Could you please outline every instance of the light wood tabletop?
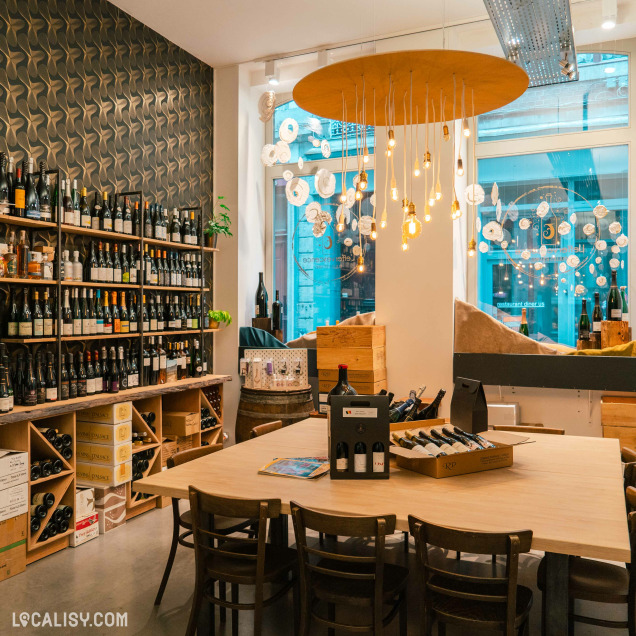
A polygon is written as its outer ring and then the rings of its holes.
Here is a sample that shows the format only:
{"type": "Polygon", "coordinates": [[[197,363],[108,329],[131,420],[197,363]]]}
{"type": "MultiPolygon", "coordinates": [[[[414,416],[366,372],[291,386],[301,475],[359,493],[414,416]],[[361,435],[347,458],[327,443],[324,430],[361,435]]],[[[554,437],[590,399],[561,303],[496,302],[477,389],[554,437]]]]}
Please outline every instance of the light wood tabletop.
{"type": "Polygon", "coordinates": [[[395,467],[391,469],[390,480],[331,480],[328,475],[314,481],[259,475],[257,470],[276,457],[327,456],[327,421],[311,418],[304,421],[135,482],[136,491],[187,499],[189,485],[220,495],[250,498],[281,498],[284,513],[288,513],[291,500],[326,511],[343,514],[396,514],[398,530],[408,530],[407,515],[413,514],[431,522],[460,528],[487,531],[510,531],[528,529],[533,530],[533,548],[554,553],[629,562],[630,558],[619,444],[616,439],[530,434],[531,443],[514,447],[514,463],[512,467],[441,479],[437,479],[395,467]]]}

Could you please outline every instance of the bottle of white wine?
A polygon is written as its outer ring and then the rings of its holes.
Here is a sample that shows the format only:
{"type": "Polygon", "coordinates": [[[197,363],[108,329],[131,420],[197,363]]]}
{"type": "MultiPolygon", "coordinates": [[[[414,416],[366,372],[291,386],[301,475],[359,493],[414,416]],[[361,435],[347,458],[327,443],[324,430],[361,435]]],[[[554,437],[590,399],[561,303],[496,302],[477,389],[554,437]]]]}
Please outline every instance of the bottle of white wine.
{"type": "Polygon", "coordinates": [[[461,437],[467,439],[474,441],[478,444],[483,448],[495,448],[496,446],[485,438],[478,434],[472,433],[467,432],[457,426],[453,426],[454,432],[461,437]]]}
{"type": "Polygon", "coordinates": [[[431,452],[430,453],[424,445],[418,443],[414,440],[408,438],[408,433],[406,437],[402,437],[397,433],[393,431],[392,437],[396,444],[402,447],[413,451],[426,457],[435,457],[431,452]]]}
{"type": "Polygon", "coordinates": [[[432,437],[448,444],[459,453],[465,452],[469,452],[470,450],[466,445],[452,438],[447,437],[443,435],[436,429],[431,429],[430,433],[432,437]]]}
{"type": "Polygon", "coordinates": [[[616,270],[613,270],[611,274],[611,285],[608,293],[607,302],[607,319],[611,321],[618,321],[622,320],[622,299],[617,284],[617,279],[616,270]]]}
{"type": "Polygon", "coordinates": [[[361,473],[367,473],[367,463],[366,444],[360,441],[355,444],[354,449],[354,472],[361,473]]]}
{"type": "Polygon", "coordinates": [[[405,435],[408,439],[428,452],[431,456],[435,457],[440,456],[444,456],[447,454],[437,445],[433,441],[428,441],[423,437],[417,436],[410,430],[405,431],[405,435]]]}
{"type": "Polygon", "coordinates": [[[344,442],[338,442],[336,446],[336,470],[339,472],[347,472],[349,467],[349,460],[348,445],[344,442]]]}

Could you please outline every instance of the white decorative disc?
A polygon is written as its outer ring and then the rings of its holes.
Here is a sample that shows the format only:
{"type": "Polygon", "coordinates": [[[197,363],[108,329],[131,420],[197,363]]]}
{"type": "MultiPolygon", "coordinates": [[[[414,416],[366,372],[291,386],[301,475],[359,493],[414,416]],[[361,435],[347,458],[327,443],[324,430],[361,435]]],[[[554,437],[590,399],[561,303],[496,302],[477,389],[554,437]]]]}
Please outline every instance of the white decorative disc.
{"type": "Polygon", "coordinates": [[[313,201],[307,205],[305,212],[305,216],[307,221],[311,223],[315,223],[318,218],[318,215],[321,211],[321,207],[319,202],[313,201]]]}
{"type": "Polygon", "coordinates": [[[283,173],[283,178],[286,182],[287,181],[291,180],[294,176],[293,172],[290,170],[285,170],[283,173]]]}
{"type": "Polygon", "coordinates": [[[286,163],[290,160],[291,156],[291,151],[288,143],[284,141],[278,141],[276,144],[276,152],[277,158],[280,163],[286,163]]]}
{"type": "Polygon", "coordinates": [[[318,139],[313,138],[312,143],[313,147],[317,147],[316,148],[321,146],[321,141],[318,139]]]}
{"type": "Polygon", "coordinates": [[[575,271],[575,275],[578,279],[581,276],[580,271],[576,270],[578,271],[575,271]]]}
{"type": "Polygon", "coordinates": [[[543,201],[538,205],[536,213],[540,218],[544,218],[549,211],[549,204],[545,201],[543,201]]]}
{"type": "Polygon", "coordinates": [[[372,224],[373,218],[372,216],[365,215],[360,217],[359,224],[359,230],[361,234],[366,236],[370,235],[371,231],[372,224]]]}
{"type": "Polygon", "coordinates": [[[299,169],[302,170],[304,166],[304,161],[302,157],[301,156],[298,160],[297,164],[299,169]]]}
{"type": "Polygon", "coordinates": [[[519,212],[517,207],[514,202],[510,202],[508,206],[506,213],[506,217],[512,221],[517,221],[519,212]]]}
{"type": "Polygon", "coordinates": [[[619,259],[613,258],[611,260],[610,258],[609,264],[612,269],[616,269],[619,267],[620,263],[619,259]]]}
{"type": "Polygon", "coordinates": [[[506,249],[508,246],[508,241],[504,240],[500,243],[502,249],[506,249]]]}
{"type": "Polygon", "coordinates": [[[577,285],[575,289],[575,293],[578,295],[582,295],[586,293],[586,289],[584,285],[580,284],[578,285],[577,285]]]}
{"type": "Polygon", "coordinates": [[[355,218],[354,217],[351,223],[351,227],[354,232],[357,230],[358,226],[358,220],[355,218]]]}
{"type": "Polygon", "coordinates": [[[594,264],[590,264],[589,267],[589,271],[592,276],[595,272],[596,271],[595,266],[594,264]]]}
{"type": "Polygon", "coordinates": [[[596,249],[599,251],[603,251],[607,249],[607,244],[605,240],[597,240],[595,244],[596,249]]]}
{"type": "Polygon", "coordinates": [[[544,266],[544,264],[540,262],[535,262],[534,265],[534,269],[537,270],[541,270],[544,266]]]}
{"type": "Polygon", "coordinates": [[[482,186],[478,184],[474,183],[475,184],[468,185],[465,190],[464,196],[466,203],[473,205],[477,205],[482,204],[485,198],[485,194],[482,186]]]}
{"type": "Polygon", "coordinates": [[[370,198],[370,204],[373,206],[371,207],[376,207],[376,195],[377,194],[373,193],[370,198]]]}
{"type": "Polygon", "coordinates": [[[598,219],[602,219],[603,218],[608,214],[608,210],[607,209],[604,205],[600,204],[594,208],[593,212],[594,216],[598,219]]]}
{"type": "Polygon", "coordinates": [[[277,157],[277,151],[276,147],[272,144],[266,144],[263,148],[261,154],[261,160],[262,164],[266,167],[271,167],[276,163],[277,157]]]}
{"type": "Polygon", "coordinates": [[[325,139],[323,139],[321,143],[321,148],[322,156],[325,158],[329,158],[331,155],[331,150],[329,142],[325,139]]]}
{"type": "Polygon", "coordinates": [[[547,247],[546,245],[542,245],[539,249],[539,253],[541,256],[541,257],[545,258],[547,254],[547,247]]]}
{"type": "Polygon", "coordinates": [[[274,112],[275,108],[275,95],[274,91],[267,91],[263,93],[259,99],[258,107],[259,113],[259,117],[262,122],[266,122],[270,120],[274,112]]]}
{"type": "Polygon", "coordinates": [[[575,254],[571,254],[566,260],[567,264],[571,267],[574,268],[578,266],[580,262],[580,261],[579,257],[575,254]]]}
{"type": "Polygon", "coordinates": [[[306,201],[309,195],[310,188],[306,181],[298,178],[299,177],[295,177],[286,183],[286,195],[287,199],[292,205],[299,206],[303,205],[306,201]]]}
{"type": "Polygon", "coordinates": [[[356,192],[354,188],[349,188],[346,193],[346,202],[344,203],[345,207],[350,208],[352,208],[356,202],[355,193],[356,192]]]}
{"type": "Polygon", "coordinates": [[[309,117],[307,121],[307,126],[310,131],[318,135],[321,135],[323,129],[321,121],[315,117],[309,117]]]}
{"type": "Polygon", "coordinates": [[[485,253],[486,253],[489,251],[489,247],[487,243],[483,241],[482,240],[479,244],[479,248],[480,252],[485,253]]]}
{"type": "Polygon", "coordinates": [[[482,234],[487,240],[496,241],[501,241],[503,238],[503,231],[501,225],[495,221],[490,221],[492,222],[487,223],[482,230],[482,234]]]}
{"type": "Polygon", "coordinates": [[[523,250],[521,253],[521,258],[525,259],[523,260],[528,260],[530,257],[531,256],[530,251],[526,250],[523,250]]]}
{"type": "Polygon", "coordinates": [[[475,223],[476,231],[479,232],[481,231],[482,224],[481,222],[481,218],[477,217],[479,218],[476,218],[475,223]]]}
{"type": "Polygon", "coordinates": [[[602,260],[602,258],[597,256],[595,260],[595,261],[597,264],[601,264],[602,260]]]}
{"type": "Polygon", "coordinates": [[[519,225],[520,229],[525,230],[529,229],[531,225],[531,221],[527,218],[523,218],[519,220],[519,225]]]}
{"type": "Polygon", "coordinates": [[[299,128],[298,124],[296,120],[292,118],[285,118],[279,128],[279,138],[283,141],[287,143],[291,143],[295,141],[297,137],[299,128]]]}
{"type": "Polygon", "coordinates": [[[620,247],[617,245],[613,245],[611,248],[611,252],[614,254],[616,254],[620,253],[620,247]]]}
{"type": "Polygon", "coordinates": [[[606,286],[607,282],[607,280],[605,276],[599,276],[598,278],[597,276],[596,282],[599,287],[603,287],[606,286]]]}
{"type": "Polygon", "coordinates": [[[563,236],[569,234],[571,230],[571,226],[569,222],[563,221],[563,222],[559,224],[558,229],[559,234],[563,236]]]}
{"type": "Polygon", "coordinates": [[[627,246],[629,241],[628,237],[626,235],[622,234],[616,239],[616,244],[621,248],[623,248],[627,246]]]}
{"type": "Polygon", "coordinates": [[[322,198],[329,198],[334,194],[336,186],[336,177],[328,170],[324,168],[318,170],[314,178],[315,184],[315,189],[322,198]]]}
{"type": "Polygon", "coordinates": [[[493,205],[497,205],[496,204],[499,198],[499,190],[496,181],[493,185],[491,192],[491,200],[493,205]]]}
{"type": "Polygon", "coordinates": [[[561,283],[565,283],[568,281],[564,278],[561,278],[560,281],[561,283]]]}
{"type": "Polygon", "coordinates": [[[570,222],[572,225],[576,225],[577,221],[577,216],[575,212],[573,212],[570,216],[569,218],[570,222]]]}
{"type": "Polygon", "coordinates": [[[359,174],[355,174],[352,180],[353,187],[356,189],[358,188],[358,184],[360,179],[360,175],[359,174]]]}
{"type": "Polygon", "coordinates": [[[352,250],[354,255],[357,256],[361,255],[362,254],[362,250],[360,246],[361,245],[355,245],[352,250]]]}
{"type": "Polygon", "coordinates": [[[496,204],[496,218],[498,222],[501,222],[502,211],[501,200],[499,199],[496,204]]]}
{"type": "Polygon", "coordinates": [[[330,213],[326,210],[321,209],[318,213],[317,215],[317,219],[315,220],[323,222],[327,224],[330,224],[332,220],[332,217],[330,213]]]}
{"type": "Polygon", "coordinates": [[[596,230],[595,225],[590,223],[584,225],[583,230],[584,234],[588,236],[590,236],[594,234],[596,230]]]}
{"type": "Polygon", "coordinates": [[[327,227],[326,223],[321,221],[317,221],[313,226],[313,233],[316,238],[323,236],[325,232],[327,227]]]}
{"type": "Polygon", "coordinates": [[[561,262],[559,265],[559,271],[563,273],[566,271],[567,271],[567,265],[565,262],[561,262]]]}
{"type": "Polygon", "coordinates": [[[353,240],[349,237],[348,237],[343,240],[345,246],[349,247],[353,244],[353,240]]]}
{"type": "Polygon", "coordinates": [[[612,234],[618,234],[621,232],[622,228],[620,222],[617,221],[613,222],[609,225],[609,232],[612,234]]]}

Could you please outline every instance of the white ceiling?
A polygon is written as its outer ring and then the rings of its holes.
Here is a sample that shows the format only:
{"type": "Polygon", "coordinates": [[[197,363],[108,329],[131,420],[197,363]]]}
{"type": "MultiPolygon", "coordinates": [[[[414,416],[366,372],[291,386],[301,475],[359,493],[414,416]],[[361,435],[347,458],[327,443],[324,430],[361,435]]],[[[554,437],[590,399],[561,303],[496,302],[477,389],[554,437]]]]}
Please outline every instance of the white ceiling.
{"type": "MultiPolygon", "coordinates": [[[[438,28],[443,23],[449,25],[489,20],[482,0],[329,0],[181,0],[176,3],[172,0],[109,0],[114,4],[214,68],[258,59],[275,58],[291,51],[311,50],[334,45],[438,28]]],[[[601,22],[601,0],[572,0],[576,42],[583,29],[589,29],[601,22]]],[[[602,38],[630,37],[636,34],[636,21],[634,17],[635,0],[618,0],[618,28],[613,32],[602,32],[602,38]]]]}

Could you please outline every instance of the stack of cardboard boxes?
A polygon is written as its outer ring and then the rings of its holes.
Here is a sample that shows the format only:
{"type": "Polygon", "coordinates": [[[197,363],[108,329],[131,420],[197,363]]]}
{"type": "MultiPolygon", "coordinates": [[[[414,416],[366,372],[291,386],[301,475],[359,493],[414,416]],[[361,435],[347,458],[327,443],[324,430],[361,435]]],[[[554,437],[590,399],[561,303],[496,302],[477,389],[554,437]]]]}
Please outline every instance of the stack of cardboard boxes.
{"type": "Polygon", "coordinates": [[[132,401],[100,406],[78,412],[76,425],[77,445],[76,471],[78,485],[92,487],[94,491],[94,504],[98,517],[99,532],[104,533],[124,524],[126,520],[126,483],[132,479],[132,401]]]}
{"type": "Polygon", "coordinates": [[[28,501],[28,453],[8,450],[0,450],[0,581],[26,570],[26,551],[27,523],[29,506],[28,501]]]}
{"type": "Polygon", "coordinates": [[[75,514],[76,522],[75,531],[70,537],[70,546],[77,547],[92,539],[96,538],[99,534],[98,517],[98,513],[95,507],[95,488],[78,488],[76,491],[76,499],[75,514]]]}

